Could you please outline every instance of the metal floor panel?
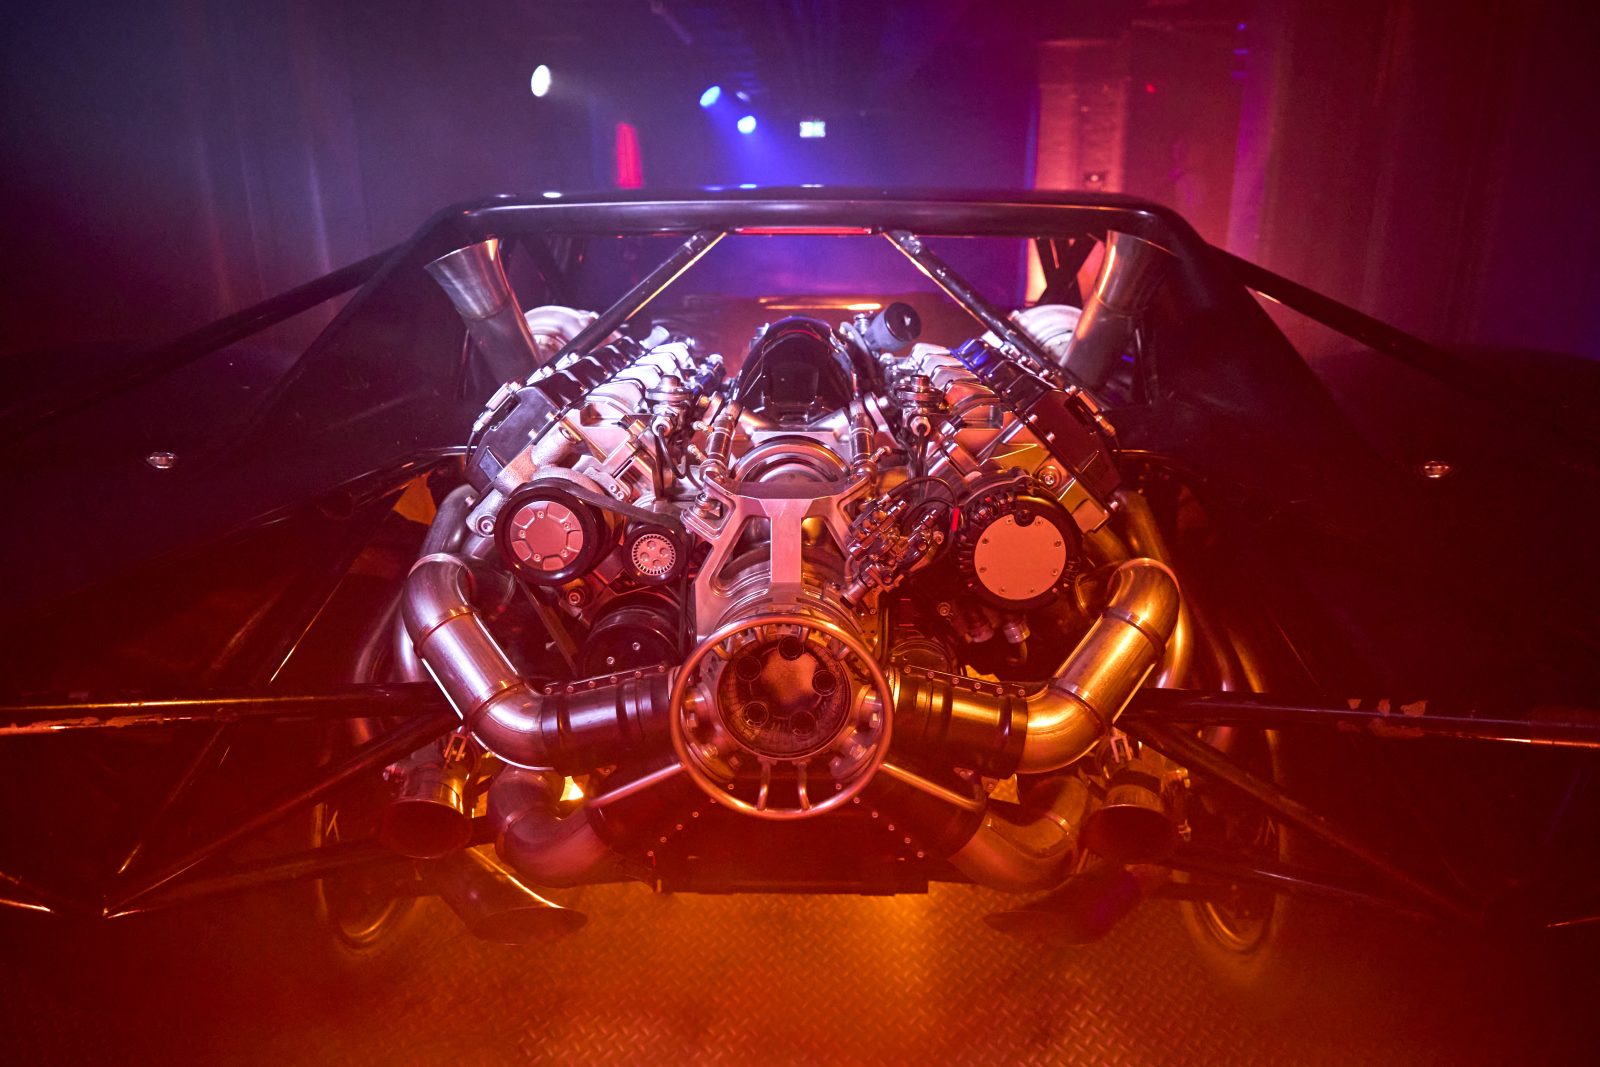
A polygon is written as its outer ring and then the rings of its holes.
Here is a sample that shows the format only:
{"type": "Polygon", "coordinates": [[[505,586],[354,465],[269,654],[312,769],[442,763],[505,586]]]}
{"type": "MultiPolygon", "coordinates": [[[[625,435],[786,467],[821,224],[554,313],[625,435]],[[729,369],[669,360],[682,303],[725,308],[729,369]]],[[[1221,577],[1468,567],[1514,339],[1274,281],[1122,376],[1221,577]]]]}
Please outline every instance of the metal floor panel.
{"type": "MultiPolygon", "coordinates": [[[[1174,904],[1149,903],[1100,944],[1072,950],[1042,948],[992,932],[981,917],[1014,899],[965,887],[938,887],[925,897],[653,896],[639,886],[614,886],[581,891],[590,925],[554,947],[509,948],[476,942],[441,908],[433,914],[399,981],[351,995],[288,1007],[252,988],[229,989],[229,973],[196,976],[210,994],[201,1002],[140,988],[139,960],[82,958],[82,966],[126,968],[130,979],[117,1003],[98,1006],[40,986],[9,967],[3,994],[11,1062],[223,1062],[233,1064],[457,1064],[502,1063],[887,1064],[1450,1063],[1566,1058],[1543,1031],[1485,1018],[1479,1032],[1388,1034],[1387,1020],[1334,1020],[1332,1025],[1259,1021],[1236,1008],[1194,960],[1174,904]]],[[[173,928],[203,939],[209,930],[197,921],[173,928]]],[[[1394,1011],[1408,1012],[1407,991],[1396,989],[1394,1011]]],[[[261,951],[272,952],[269,931],[262,931],[261,951]]]]}

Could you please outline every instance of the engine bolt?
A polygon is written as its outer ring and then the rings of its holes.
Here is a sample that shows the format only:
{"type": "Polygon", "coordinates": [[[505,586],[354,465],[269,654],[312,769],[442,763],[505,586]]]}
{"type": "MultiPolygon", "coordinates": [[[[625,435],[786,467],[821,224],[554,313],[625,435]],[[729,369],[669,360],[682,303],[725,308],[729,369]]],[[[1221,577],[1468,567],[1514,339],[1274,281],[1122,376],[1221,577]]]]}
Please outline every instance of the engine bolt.
{"type": "Polygon", "coordinates": [[[495,521],[493,516],[481,516],[476,522],[475,527],[478,533],[483,536],[489,536],[493,534],[495,529],[495,521]]]}

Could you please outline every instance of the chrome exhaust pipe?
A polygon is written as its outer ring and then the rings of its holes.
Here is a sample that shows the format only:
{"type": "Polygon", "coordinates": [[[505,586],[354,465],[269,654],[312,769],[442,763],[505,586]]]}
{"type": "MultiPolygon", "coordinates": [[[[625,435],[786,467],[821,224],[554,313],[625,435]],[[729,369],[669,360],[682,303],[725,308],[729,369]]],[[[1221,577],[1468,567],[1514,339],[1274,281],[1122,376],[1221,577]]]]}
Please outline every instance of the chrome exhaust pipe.
{"type": "Polygon", "coordinates": [[[490,942],[515,945],[542,944],[570,933],[584,925],[588,918],[583,912],[564,908],[542,897],[482,849],[470,849],[435,861],[425,867],[425,881],[462,921],[472,935],[490,942]]]}
{"type": "Polygon", "coordinates": [[[1025,774],[1057,770],[1082,757],[1104,736],[1157,664],[1163,660],[1180,613],[1181,599],[1176,579],[1167,565],[1145,557],[1122,562],[1113,573],[1111,596],[1102,613],[1067,660],[1060,673],[1043,692],[1026,700],[1027,720],[1016,770],[1025,774]]]}
{"type": "Polygon", "coordinates": [[[504,270],[498,238],[491,238],[447,254],[427,264],[426,269],[445,292],[464,321],[469,333],[496,379],[501,382],[524,379],[540,366],[542,361],[534,338],[504,270]]]}
{"type": "Polygon", "coordinates": [[[623,880],[622,857],[597,835],[583,806],[564,813],[559,803],[566,780],[558,773],[507,768],[499,774],[489,789],[489,819],[495,830],[496,850],[516,871],[538,886],[564,887],[623,880]]]}
{"type": "Polygon", "coordinates": [[[474,737],[483,747],[511,765],[529,768],[553,767],[564,772],[587,771],[614,761],[625,751],[668,745],[666,717],[671,678],[661,669],[632,671],[628,674],[537,691],[522,677],[483,622],[470,597],[471,574],[466,560],[446,552],[422,556],[412,567],[402,594],[401,615],[418,655],[474,737]]]}
{"type": "Polygon", "coordinates": [[[1110,773],[1103,802],[1083,823],[1082,844],[1089,851],[1113,862],[1127,864],[1154,863],[1166,858],[1179,844],[1178,830],[1163,801],[1162,782],[1164,768],[1155,756],[1141,755],[1124,761],[1110,773]]]}
{"type": "MultiPolygon", "coordinates": [[[[1136,554],[1153,559],[1171,566],[1175,560],[1143,493],[1129,489],[1118,489],[1111,497],[1120,508],[1130,547],[1136,554]]],[[[1189,603],[1184,602],[1180,607],[1176,624],[1167,642],[1166,653],[1152,684],[1164,688],[1187,688],[1193,659],[1195,628],[1189,603]]]]}
{"type": "Polygon", "coordinates": [[[975,883],[1009,892],[1034,892],[1061,884],[1077,854],[1078,832],[1090,805],[1089,791],[1080,778],[1063,776],[1042,782],[1020,805],[990,799],[976,832],[949,858],[952,864],[975,883]]]}
{"type": "Polygon", "coordinates": [[[1127,350],[1141,319],[1175,257],[1160,245],[1114,230],[1107,235],[1104,258],[1092,292],[1062,355],[1062,367],[1087,387],[1097,388],[1105,384],[1118,358],[1127,350]]]}
{"type": "MultiPolygon", "coordinates": [[[[1172,571],[1159,561],[1142,558],[1122,562],[1113,572],[1111,593],[1103,610],[1048,688],[1029,697],[1007,687],[947,674],[902,668],[894,680],[896,740],[939,761],[978,758],[972,769],[996,777],[1057,771],[1083,757],[1110,732],[1116,719],[1166,654],[1166,645],[1177,625],[1182,599],[1172,571]]],[[[989,800],[970,836],[950,853],[951,862],[976,883],[1012,892],[1039,891],[1059,885],[1077,854],[1081,829],[1091,817],[1086,785],[1073,776],[1047,781],[1052,792],[1020,806],[989,800]]]]}
{"type": "Polygon", "coordinates": [[[466,793],[473,762],[466,757],[465,745],[455,744],[456,752],[441,751],[436,744],[418,752],[400,765],[402,782],[399,793],[386,804],[380,817],[378,838],[383,845],[401,855],[415,859],[433,859],[464,850],[472,837],[472,827],[466,804],[466,793]]]}

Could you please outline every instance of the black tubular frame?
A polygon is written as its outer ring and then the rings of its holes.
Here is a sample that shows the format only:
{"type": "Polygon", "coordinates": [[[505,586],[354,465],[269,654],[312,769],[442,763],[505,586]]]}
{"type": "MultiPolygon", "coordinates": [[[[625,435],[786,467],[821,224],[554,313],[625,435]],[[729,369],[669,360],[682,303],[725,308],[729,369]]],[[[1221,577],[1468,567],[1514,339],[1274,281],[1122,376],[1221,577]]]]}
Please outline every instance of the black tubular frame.
{"type": "MultiPolygon", "coordinates": [[[[109,885],[95,892],[64,893],[0,872],[0,906],[114,918],[295,879],[315,878],[352,867],[402,864],[406,862],[371,842],[347,842],[183,878],[207,861],[287,815],[314,803],[357,775],[388,764],[450,731],[458,721],[436,687],[428,683],[375,683],[311,693],[233,691],[165,699],[68,699],[0,705],[0,737],[166,729],[210,724],[214,730],[240,723],[280,723],[406,717],[408,721],[279,795],[256,814],[235,823],[135,879],[127,876],[127,861],[109,885]]],[[[1181,850],[1166,865],[1226,882],[1474,924],[1485,921],[1484,902],[1461,899],[1394,862],[1353,833],[1196,739],[1190,730],[1203,725],[1248,725],[1255,729],[1359,726],[1386,740],[1425,736],[1465,741],[1546,744],[1558,747],[1600,748],[1600,715],[1588,721],[1573,716],[1557,721],[1387,715],[1250,694],[1145,689],[1118,721],[1119,728],[1194,773],[1221,783],[1358,861],[1397,891],[1355,884],[1340,876],[1194,849],[1181,850]]],[[[129,860],[148,845],[149,827],[135,842],[129,860]]]]}

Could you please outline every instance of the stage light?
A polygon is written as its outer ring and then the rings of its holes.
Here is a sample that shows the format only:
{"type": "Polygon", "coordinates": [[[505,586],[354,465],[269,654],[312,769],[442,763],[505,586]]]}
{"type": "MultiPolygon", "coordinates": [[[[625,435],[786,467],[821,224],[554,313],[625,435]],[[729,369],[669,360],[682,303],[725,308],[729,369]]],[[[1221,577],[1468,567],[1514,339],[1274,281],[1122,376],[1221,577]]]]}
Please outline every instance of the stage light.
{"type": "Polygon", "coordinates": [[[817,118],[800,119],[799,126],[799,134],[801,138],[813,139],[826,137],[826,124],[825,120],[817,118]]]}
{"type": "Polygon", "coordinates": [[[752,134],[757,128],[757,119],[752,115],[747,114],[739,118],[736,125],[739,133],[747,135],[752,134]]]}
{"type": "Polygon", "coordinates": [[[718,85],[713,85],[705,90],[699,97],[699,105],[703,108],[709,109],[716,104],[721,97],[722,93],[722,88],[718,85]]]}
{"type": "Polygon", "coordinates": [[[542,98],[550,91],[552,80],[552,74],[550,69],[547,65],[541,64],[534,69],[530,79],[530,88],[533,95],[537,98],[542,98]]]}

